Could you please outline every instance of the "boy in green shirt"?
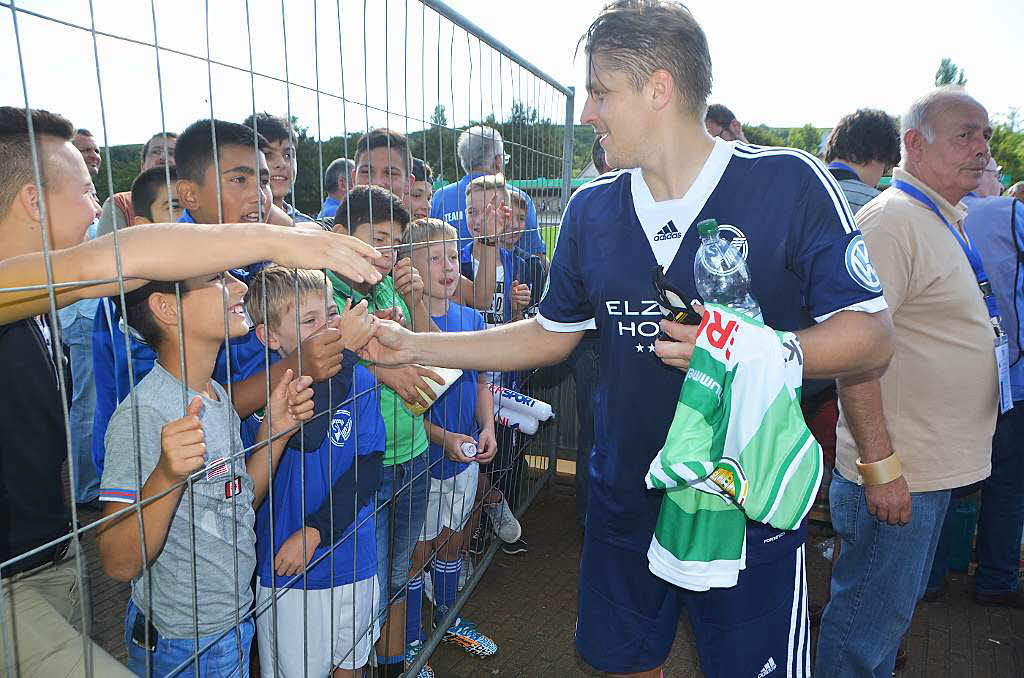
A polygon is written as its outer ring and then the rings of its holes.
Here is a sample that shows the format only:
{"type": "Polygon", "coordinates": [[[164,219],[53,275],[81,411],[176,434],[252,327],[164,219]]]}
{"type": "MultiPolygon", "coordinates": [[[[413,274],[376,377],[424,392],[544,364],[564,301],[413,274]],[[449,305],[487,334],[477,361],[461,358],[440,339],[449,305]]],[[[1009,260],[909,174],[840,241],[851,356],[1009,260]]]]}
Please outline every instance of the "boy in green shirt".
{"type": "MultiPolygon", "coordinates": [[[[383,478],[377,493],[377,571],[381,593],[379,616],[394,619],[395,623],[386,625],[377,644],[378,664],[384,666],[384,676],[398,676],[404,671],[405,629],[405,588],[411,570],[423,569],[424,563],[412,563],[413,551],[423,527],[430,480],[425,452],[428,445],[422,414],[414,416],[408,405],[429,406],[427,377],[440,384],[444,381],[429,369],[413,365],[398,367],[373,366],[372,370],[381,384],[380,401],[387,434],[383,478]]],[[[417,331],[431,331],[434,327],[422,302],[423,281],[407,257],[395,263],[395,251],[409,222],[409,214],[396,195],[379,186],[357,186],[351,190],[338,208],[334,230],[376,245],[382,255],[371,262],[383,277],[376,285],[349,283],[332,272],[328,273],[337,303],[342,306],[350,298],[353,304],[366,298],[370,311],[381,317],[397,320],[417,331]]]]}

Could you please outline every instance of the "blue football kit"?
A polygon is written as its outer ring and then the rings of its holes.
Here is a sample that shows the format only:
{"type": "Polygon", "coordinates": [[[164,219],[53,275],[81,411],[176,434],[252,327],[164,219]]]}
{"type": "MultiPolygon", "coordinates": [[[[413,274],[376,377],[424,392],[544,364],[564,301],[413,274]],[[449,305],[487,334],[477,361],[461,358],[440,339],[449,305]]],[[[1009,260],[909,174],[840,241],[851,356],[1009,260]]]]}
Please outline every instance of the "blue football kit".
{"type": "MultiPolygon", "coordinates": [[[[476,416],[478,377],[478,371],[464,370],[460,378],[439,397],[427,411],[426,416],[430,422],[449,432],[477,437],[479,429],[476,416]]],[[[452,302],[444,315],[431,317],[441,332],[477,331],[485,329],[484,319],[478,311],[452,302]]],[[[440,444],[430,442],[427,451],[431,477],[444,480],[453,477],[467,468],[470,464],[451,461],[446,457],[440,444]]]]}
{"type": "MultiPolygon", "coordinates": [[[[325,589],[353,583],[376,575],[376,548],[373,498],[380,478],[379,472],[385,446],[385,430],[374,377],[366,368],[356,364],[356,355],[351,353],[337,376],[314,386],[314,414],[331,411],[330,417],[317,416],[290,438],[273,477],[272,488],[256,513],[256,541],[257,573],[261,585],[268,588],[274,585],[287,588],[325,589]],[[318,527],[322,539],[311,557],[304,576],[287,577],[274,575],[274,558],[283,543],[305,525],[318,527]],[[345,510],[349,511],[346,518],[334,521],[335,539],[331,540],[331,513],[336,517],[345,510]],[[362,461],[372,462],[359,467],[359,477],[353,470],[362,461]],[[319,511],[322,517],[314,523],[310,518],[319,511]]],[[[247,449],[258,442],[257,434],[263,418],[263,411],[248,416],[242,423],[242,440],[247,449]]],[[[272,362],[280,358],[275,353],[272,362]]]]}
{"type": "Polygon", "coordinates": [[[693,224],[710,217],[719,221],[721,235],[737,248],[750,269],[752,294],[759,302],[766,325],[781,330],[798,331],[845,309],[871,313],[886,309],[879,280],[841,190],[819,161],[798,150],[760,147],[719,140],[684,198],[655,202],[639,169],[610,172],[577,190],[567,205],[537,321],[551,332],[598,330],[600,370],[595,397],[595,448],[591,462],[577,642],[582,657],[597,668],[611,672],[636,672],[658,667],[667,657],[682,608],[691,615],[706,675],[718,675],[727,665],[732,675],[757,675],[770,662],[786,666],[809,664],[809,641],[806,634],[806,599],[802,570],[804,528],[788,532],[748,521],[746,564],[736,587],[699,593],[678,589],[649,573],[645,558],[662,501],[662,492],[645,489],[644,474],[666,438],[685,374],[664,364],[654,353],[661,317],[652,282],[652,271],[661,264],[670,283],[692,299],[698,299],[692,267],[700,239],[693,224]],[[735,652],[745,644],[720,639],[711,644],[700,629],[718,627],[716,597],[730,607],[728,627],[761,634],[765,643],[746,645],[752,652],[737,669],[735,652]],[[789,573],[772,590],[764,590],[762,568],[781,568],[789,573]],[[741,624],[736,617],[746,604],[749,619],[741,624]],[[769,602],[777,615],[764,615],[769,602]]]}

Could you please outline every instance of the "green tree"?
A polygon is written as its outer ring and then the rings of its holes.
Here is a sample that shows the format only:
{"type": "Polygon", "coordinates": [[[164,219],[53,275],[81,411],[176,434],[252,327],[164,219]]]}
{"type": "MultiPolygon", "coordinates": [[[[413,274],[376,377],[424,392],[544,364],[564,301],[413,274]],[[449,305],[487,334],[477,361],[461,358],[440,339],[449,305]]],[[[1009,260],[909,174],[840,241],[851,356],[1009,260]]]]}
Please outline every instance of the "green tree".
{"type": "Polygon", "coordinates": [[[786,142],[782,137],[766,125],[762,124],[758,126],[748,125],[743,125],[743,132],[748,141],[753,144],[767,146],[785,146],[786,142]]]}
{"type": "Polygon", "coordinates": [[[965,86],[967,82],[963,69],[959,67],[948,57],[943,57],[938,68],[935,75],[934,82],[935,86],[939,87],[949,85],[965,86]]]}
{"type": "Polygon", "coordinates": [[[817,156],[820,143],[820,132],[810,123],[808,123],[799,128],[794,128],[789,131],[786,140],[786,145],[790,147],[804,150],[817,156]]]}
{"type": "Polygon", "coordinates": [[[989,143],[992,155],[998,165],[1002,166],[1002,173],[1010,175],[1011,184],[1024,179],[1024,131],[1015,131],[1007,125],[1000,124],[993,127],[993,135],[989,143]]]}

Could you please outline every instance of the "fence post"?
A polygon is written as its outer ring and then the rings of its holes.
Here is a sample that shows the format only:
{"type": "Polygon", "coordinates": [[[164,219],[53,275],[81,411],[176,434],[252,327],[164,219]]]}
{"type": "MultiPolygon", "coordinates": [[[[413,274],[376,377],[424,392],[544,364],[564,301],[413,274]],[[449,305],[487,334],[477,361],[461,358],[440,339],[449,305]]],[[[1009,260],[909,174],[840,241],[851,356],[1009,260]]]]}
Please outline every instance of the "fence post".
{"type": "Polygon", "coordinates": [[[571,194],[574,140],[574,109],[575,87],[568,87],[569,92],[566,98],[566,110],[563,147],[562,187],[561,191],[560,210],[564,212],[571,194]]]}

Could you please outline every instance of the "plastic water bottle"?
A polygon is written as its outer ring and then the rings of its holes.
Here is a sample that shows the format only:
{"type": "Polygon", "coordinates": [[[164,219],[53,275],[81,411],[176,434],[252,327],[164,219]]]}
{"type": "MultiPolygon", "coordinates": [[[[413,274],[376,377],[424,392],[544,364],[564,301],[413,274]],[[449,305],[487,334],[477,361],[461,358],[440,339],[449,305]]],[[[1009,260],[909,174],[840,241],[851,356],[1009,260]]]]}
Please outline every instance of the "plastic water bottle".
{"type": "Polygon", "coordinates": [[[719,237],[719,226],[715,219],[700,221],[696,226],[701,242],[694,261],[694,277],[697,290],[704,302],[720,304],[745,314],[760,321],[762,317],[760,307],[750,292],[750,276],[745,261],[734,246],[719,237]]]}

